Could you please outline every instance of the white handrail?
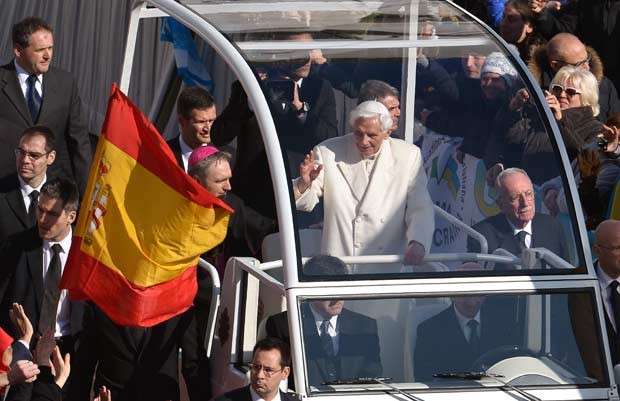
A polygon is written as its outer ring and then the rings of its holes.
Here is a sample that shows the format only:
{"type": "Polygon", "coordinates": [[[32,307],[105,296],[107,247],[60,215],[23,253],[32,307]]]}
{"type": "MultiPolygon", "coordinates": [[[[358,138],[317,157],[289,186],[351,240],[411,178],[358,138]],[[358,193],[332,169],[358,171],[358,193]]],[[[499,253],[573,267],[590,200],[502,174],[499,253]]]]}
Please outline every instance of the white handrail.
{"type": "Polygon", "coordinates": [[[199,268],[205,269],[208,273],[211,279],[212,284],[211,293],[211,301],[209,313],[209,317],[206,329],[206,333],[203,346],[206,348],[207,357],[211,356],[212,342],[209,340],[212,339],[214,334],[216,318],[219,310],[221,289],[221,285],[218,272],[215,267],[208,262],[200,258],[198,264],[199,268]]]}
{"type": "MultiPolygon", "coordinates": [[[[505,256],[489,254],[469,253],[435,253],[424,256],[423,262],[427,263],[432,262],[467,262],[491,262],[517,264],[521,261],[518,257],[512,256],[505,256]]],[[[365,256],[345,256],[339,257],[345,264],[377,264],[404,263],[404,255],[367,255],[365,256]]],[[[264,271],[280,267],[282,267],[282,260],[278,260],[260,264],[260,269],[264,271]]],[[[302,258],[303,264],[311,258],[302,258]]]]}
{"type": "Polygon", "coordinates": [[[481,250],[480,253],[488,254],[488,244],[485,236],[474,229],[438,206],[434,204],[434,210],[436,214],[442,217],[447,220],[451,223],[457,226],[469,234],[469,235],[480,243],[481,250]]]}

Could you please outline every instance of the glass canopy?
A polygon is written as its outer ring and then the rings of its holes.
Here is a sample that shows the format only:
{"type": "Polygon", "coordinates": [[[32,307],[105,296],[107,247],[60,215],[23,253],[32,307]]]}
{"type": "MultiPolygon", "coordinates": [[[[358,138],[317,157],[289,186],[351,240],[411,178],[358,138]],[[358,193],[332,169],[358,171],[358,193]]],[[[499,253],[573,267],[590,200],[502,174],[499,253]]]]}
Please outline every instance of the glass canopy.
{"type": "MultiPolygon", "coordinates": [[[[254,70],[270,106],[287,168],[299,248],[303,257],[325,252],[336,256],[403,255],[411,240],[421,243],[433,261],[420,268],[394,263],[349,265],[359,277],[406,273],[438,275],[455,274],[455,267],[466,261],[478,261],[484,268],[483,274],[553,274],[585,271],[574,267],[585,266],[573,200],[563,165],[564,146],[559,146],[539,99],[541,92],[526,80],[524,67],[492,32],[452,4],[441,1],[270,1],[187,2],[233,41],[254,70]],[[392,127],[375,164],[357,155],[347,162],[362,184],[345,175],[331,177],[339,162],[324,148],[314,148],[326,140],[349,136],[344,142],[353,143],[357,126],[350,124],[349,115],[359,102],[370,99],[384,102],[392,117],[392,127]],[[532,188],[502,194],[493,181],[499,170],[513,167],[525,170],[532,188]],[[324,164],[324,169],[310,187],[313,196],[297,194],[301,163],[313,149],[314,165],[324,164]],[[386,146],[402,140],[416,146],[409,148],[412,163],[396,162],[387,166],[386,146]],[[524,220],[532,222],[525,229],[530,233],[524,247],[515,235],[524,220]],[[518,105],[515,100],[523,91],[530,95],[527,102],[518,105]],[[430,195],[431,205],[419,196],[424,190],[430,195]],[[384,89],[393,90],[393,96],[386,96],[384,89]]],[[[251,131],[228,132],[226,140],[237,137],[237,160],[243,159],[246,170],[235,172],[233,191],[259,213],[276,218],[276,211],[269,171],[256,122],[251,131]]],[[[220,119],[252,119],[252,105],[232,97],[220,119]]]]}
{"type": "MultiPolygon", "coordinates": [[[[452,3],[432,0],[340,1],[230,1],[185,1],[231,40],[251,67],[270,108],[286,172],[286,183],[293,212],[298,263],[285,269],[297,268],[300,282],[283,283],[290,310],[284,313],[280,292],[271,306],[272,286],[260,287],[261,312],[270,317],[256,329],[254,322],[244,330],[270,333],[270,318],[284,316],[287,336],[290,328],[294,369],[301,394],[312,395],[387,390],[386,385],[425,396],[437,390],[473,392],[488,387],[507,389],[506,382],[529,391],[568,390],[556,399],[592,398],[588,391],[610,386],[595,276],[584,277],[587,253],[579,226],[580,213],[570,169],[571,149],[564,144],[540,91],[528,78],[525,66],[498,36],[452,3]],[[371,157],[365,157],[358,137],[371,136],[351,114],[366,99],[384,104],[391,123],[380,126],[390,134],[371,157]],[[301,258],[325,253],[346,259],[345,270],[317,274],[305,268],[301,258]],[[340,334],[329,352],[322,337],[321,308],[339,310],[331,326],[340,334]],[[408,266],[400,259],[411,240],[422,243],[427,253],[424,264],[408,266]],[[301,164],[314,167],[317,174],[309,189],[300,187],[301,164]],[[351,372],[342,367],[350,362],[328,360],[335,347],[351,360],[351,372]],[[357,280],[431,278],[427,280],[372,283],[357,280]],[[458,341],[445,336],[458,333],[462,344],[452,355],[446,352],[458,341]],[[406,155],[386,164],[391,147],[406,155]],[[499,171],[514,168],[499,185],[495,180],[499,171]],[[348,338],[346,319],[359,324],[348,338]],[[515,101],[523,92],[530,96],[524,103],[515,101]],[[522,227],[529,233],[524,240],[517,233],[522,227]],[[313,201],[303,200],[307,191],[313,191],[313,201]],[[508,178],[519,178],[514,186],[507,185],[508,178]],[[453,333],[443,319],[449,314],[453,333]]],[[[229,102],[217,119],[228,128],[225,139],[213,137],[216,146],[235,144],[233,191],[258,213],[275,219],[278,214],[272,188],[283,186],[273,175],[273,153],[264,150],[275,138],[261,134],[252,103],[238,83],[233,83],[229,102]]],[[[273,232],[262,244],[261,267],[281,256],[273,251],[290,238],[273,232]]]]}

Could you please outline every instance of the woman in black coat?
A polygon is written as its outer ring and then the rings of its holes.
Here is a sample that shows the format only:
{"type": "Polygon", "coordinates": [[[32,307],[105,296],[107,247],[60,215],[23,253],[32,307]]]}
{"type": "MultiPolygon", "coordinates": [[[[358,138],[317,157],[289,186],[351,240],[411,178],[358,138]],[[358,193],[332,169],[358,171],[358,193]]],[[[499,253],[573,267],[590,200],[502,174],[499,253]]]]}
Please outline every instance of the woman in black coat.
{"type": "MultiPolygon", "coordinates": [[[[485,152],[485,162],[489,168],[496,168],[499,163],[502,168],[513,167],[520,167],[526,170],[535,184],[540,184],[560,174],[552,167],[559,164],[550,162],[555,155],[549,134],[544,128],[539,112],[529,101],[529,93],[524,89],[520,89],[505,109],[497,116],[497,126],[485,152]]],[[[596,140],[597,135],[602,131],[602,125],[596,118],[599,112],[598,99],[598,84],[595,77],[588,71],[571,66],[567,66],[560,69],[552,81],[550,87],[550,92],[546,91],[546,100],[557,122],[569,158],[572,163],[583,146],[596,140]]]]}

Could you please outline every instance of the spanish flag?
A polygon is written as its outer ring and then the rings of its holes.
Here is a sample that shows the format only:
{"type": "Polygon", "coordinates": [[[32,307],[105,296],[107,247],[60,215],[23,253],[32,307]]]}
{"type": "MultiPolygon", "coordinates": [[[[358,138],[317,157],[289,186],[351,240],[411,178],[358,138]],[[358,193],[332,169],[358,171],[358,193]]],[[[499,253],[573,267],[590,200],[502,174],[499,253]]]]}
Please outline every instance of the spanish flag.
{"type": "Polygon", "coordinates": [[[72,300],[91,300],[119,325],[150,327],[181,313],[191,306],[197,290],[196,272],[199,256],[224,240],[231,208],[198,184],[179,167],[172,152],[156,129],[141,112],[114,84],[110,98],[106,117],[95,155],[66,267],[60,286],[67,289],[72,300]]]}

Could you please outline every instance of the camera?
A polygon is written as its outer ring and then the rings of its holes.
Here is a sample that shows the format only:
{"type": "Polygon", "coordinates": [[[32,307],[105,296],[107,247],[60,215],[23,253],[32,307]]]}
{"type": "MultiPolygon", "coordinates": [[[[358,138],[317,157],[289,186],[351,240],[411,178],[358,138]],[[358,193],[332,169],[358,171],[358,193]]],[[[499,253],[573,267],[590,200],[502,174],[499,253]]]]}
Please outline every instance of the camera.
{"type": "Polygon", "coordinates": [[[602,151],[606,151],[607,150],[608,140],[605,138],[598,138],[597,144],[598,148],[602,151]]]}
{"type": "Polygon", "coordinates": [[[281,79],[283,80],[270,80],[266,82],[267,86],[273,97],[288,101],[292,101],[294,96],[294,88],[295,82],[291,80],[281,79]]]}

